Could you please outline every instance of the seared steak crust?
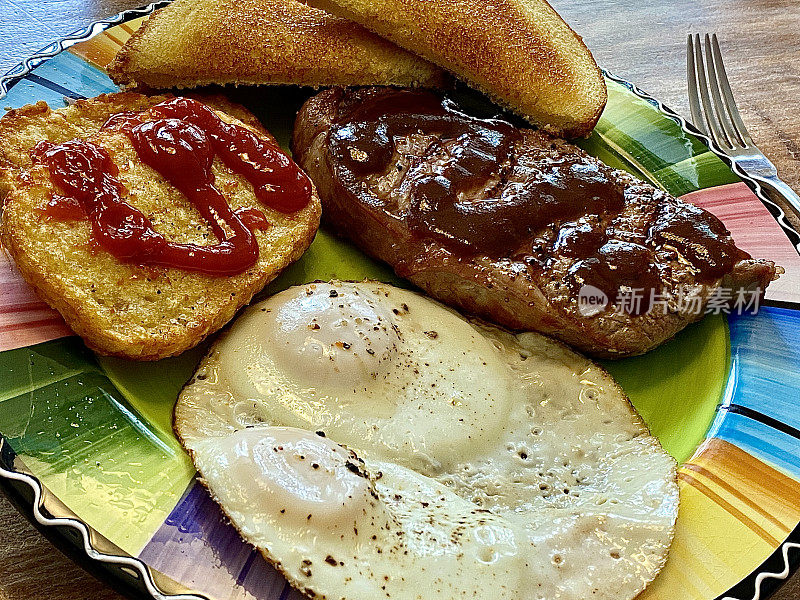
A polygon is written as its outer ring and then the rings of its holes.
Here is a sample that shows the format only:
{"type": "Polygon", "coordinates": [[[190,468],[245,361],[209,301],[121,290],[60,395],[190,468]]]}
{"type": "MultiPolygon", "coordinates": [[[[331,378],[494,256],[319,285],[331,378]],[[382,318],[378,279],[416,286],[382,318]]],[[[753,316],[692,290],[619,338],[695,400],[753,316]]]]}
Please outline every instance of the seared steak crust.
{"type": "Polygon", "coordinates": [[[435,298],[508,327],[543,332],[597,357],[619,357],[645,353],[704,315],[702,308],[719,287],[764,290],[780,269],[769,261],[755,260],[735,246],[725,226],[711,214],[602,163],[571,144],[530,129],[518,129],[502,121],[473,119],[431,92],[362,87],[357,90],[329,89],[308,100],[296,120],[293,143],[295,158],[315,182],[323,202],[323,219],[370,255],[384,261],[435,298]],[[609,299],[606,307],[592,311],[579,304],[579,296],[597,289],[609,299]]]}

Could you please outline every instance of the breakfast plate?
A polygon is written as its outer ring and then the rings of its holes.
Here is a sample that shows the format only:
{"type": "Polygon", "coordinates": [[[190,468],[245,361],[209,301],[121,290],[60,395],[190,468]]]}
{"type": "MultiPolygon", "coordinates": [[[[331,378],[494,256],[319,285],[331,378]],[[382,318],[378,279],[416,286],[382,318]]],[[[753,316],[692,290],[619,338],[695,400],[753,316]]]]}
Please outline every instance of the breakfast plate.
{"type": "MultiPolygon", "coordinates": [[[[666,566],[641,599],[684,598],[692,600],[764,598],[800,564],[800,419],[794,405],[800,395],[800,260],[791,242],[799,238],[779,208],[679,116],[631,84],[606,73],[610,100],[593,135],[580,146],[610,165],[627,170],[716,214],[728,227],[739,245],[756,257],[770,258],[787,270],[752,314],[719,308],[663,346],[643,356],[603,364],[619,382],[664,448],[678,461],[681,504],[675,540],[666,566]]],[[[301,596],[232,529],[195,476],[195,471],[171,431],[172,408],[179,391],[191,375],[208,345],[156,363],[138,363],[93,355],[66,327],[58,315],[33,295],[4,253],[0,262],[0,485],[45,534],[83,565],[111,581],[116,588],[146,597],[282,599],[301,596]]],[[[12,108],[42,100],[57,108],[74,99],[117,90],[103,69],[156,4],[95,24],[44,49],[0,80],[0,102],[12,108]]],[[[358,280],[369,278],[404,285],[390,271],[323,229],[307,253],[265,291],[264,296],[295,284],[328,279],[358,280]]],[[[295,112],[311,92],[301,88],[228,89],[228,93],[256,114],[286,148],[295,112]]]]}

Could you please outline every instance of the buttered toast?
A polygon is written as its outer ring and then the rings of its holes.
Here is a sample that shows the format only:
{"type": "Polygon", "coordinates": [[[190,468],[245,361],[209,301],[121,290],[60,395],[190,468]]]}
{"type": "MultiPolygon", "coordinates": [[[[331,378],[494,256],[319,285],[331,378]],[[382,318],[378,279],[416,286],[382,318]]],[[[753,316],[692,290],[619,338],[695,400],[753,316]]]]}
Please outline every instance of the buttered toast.
{"type": "MultiPolygon", "coordinates": [[[[2,181],[4,199],[0,238],[27,282],[63,316],[68,325],[99,353],[141,360],[154,360],[181,353],[224,325],[257,292],[306,250],[316,233],[320,216],[320,202],[312,186],[310,201],[302,209],[289,214],[270,208],[257,198],[249,181],[215,157],[211,166],[215,185],[231,208],[261,210],[269,226],[253,231],[259,249],[256,263],[237,275],[217,276],[177,268],[124,262],[98,245],[90,220],[54,218],[47,211],[49,202],[64,191],[54,184],[45,165],[32,163],[29,151],[43,139],[59,144],[72,140],[86,140],[108,153],[119,172],[115,175],[123,187],[122,200],[142,212],[152,223],[154,229],[173,243],[211,246],[219,241],[190,200],[142,160],[126,134],[101,127],[115,113],[147,110],[166,99],[127,92],[83,100],[63,109],[51,110],[42,102],[10,112],[0,122],[0,142],[4,151],[2,181]]],[[[267,133],[220,111],[215,114],[225,122],[246,127],[261,139],[270,139],[267,133]]],[[[250,121],[245,110],[227,105],[228,109],[250,121]]]]}
{"type": "Polygon", "coordinates": [[[185,88],[214,84],[292,84],[313,86],[332,85],[357,85],[440,86],[445,79],[444,73],[432,64],[403,50],[356,24],[315,9],[295,0],[178,0],[158,11],[129,39],[109,68],[109,74],[118,85],[129,87],[148,87],[154,89],[185,88]]]}
{"type": "Polygon", "coordinates": [[[454,73],[518,114],[552,134],[569,137],[587,136],[595,125],[606,103],[607,93],[603,77],[587,47],[545,0],[499,0],[488,2],[484,0],[310,0],[311,4],[356,22],[403,47],[454,73]]]}
{"type": "MultiPolygon", "coordinates": [[[[55,143],[86,137],[97,132],[112,115],[123,112],[144,110],[171,97],[170,95],[155,95],[151,96],[130,92],[122,92],[100,96],[91,100],[79,100],[71,107],[59,110],[50,110],[44,101],[7,112],[0,121],[0,205],[22,170],[32,167],[30,151],[39,141],[45,139],[55,143]]],[[[258,119],[244,107],[231,101],[221,94],[190,94],[195,98],[237,119],[266,137],[270,135],[263,127],[258,119]]]]}

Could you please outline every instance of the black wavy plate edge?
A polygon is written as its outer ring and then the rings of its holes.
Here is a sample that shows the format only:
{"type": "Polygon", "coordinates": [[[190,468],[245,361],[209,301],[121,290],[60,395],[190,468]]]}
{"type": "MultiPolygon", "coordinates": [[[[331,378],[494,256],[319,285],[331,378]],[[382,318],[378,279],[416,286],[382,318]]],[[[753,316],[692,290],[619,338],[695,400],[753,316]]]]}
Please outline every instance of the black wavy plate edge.
{"type": "MultiPolygon", "coordinates": [[[[90,526],[78,518],[49,516],[43,512],[42,485],[36,477],[18,471],[6,459],[14,453],[0,433],[0,485],[7,488],[11,482],[24,483],[32,490],[33,498],[24,515],[40,529],[67,527],[79,533],[86,556],[89,560],[117,568],[116,575],[129,587],[134,577],[123,568],[133,569],[139,574],[140,580],[151,597],[157,600],[209,600],[206,596],[199,594],[165,594],[155,584],[149,566],[140,559],[127,555],[116,555],[101,553],[91,545],[90,526]]],[[[107,19],[96,21],[79,30],[52,43],[20,63],[0,77],[0,99],[4,98],[12,87],[42,63],[72,46],[119,24],[150,14],[155,10],[169,4],[172,0],[159,0],[143,7],[127,10],[107,19]]],[[[790,549],[800,550],[800,524],[757,569],[715,600],[744,600],[744,596],[735,597],[730,594],[755,590],[751,600],[764,600],[778,589],[800,565],[800,552],[792,559],[789,555],[790,549]],[[781,571],[767,571],[779,567],[783,563],[781,571]]],[[[648,102],[679,125],[683,131],[697,137],[737,175],[746,183],[768,209],[789,238],[796,237],[800,240],[800,233],[787,221],[785,211],[764,193],[762,186],[750,177],[707,136],[700,132],[682,116],[634,84],[603,70],[603,74],[609,79],[624,86],[637,96],[648,102]]],[[[19,509],[19,497],[15,505],[19,509]]],[[[63,534],[57,533],[53,537],[58,537],[63,534]]]]}
{"type": "Polygon", "coordinates": [[[158,0],[146,6],[135,9],[126,10],[112,17],[94,22],[81,29],[50,44],[18,64],[0,77],[0,99],[6,96],[10,89],[34,69],[47,60],[76,44],[85,41],[114,26],[137,18],[149,15],[155,10],[169,4],[172,0],[158,0]]]}
{"type": "Polygon", "coordinates": [[[12,504],[23,512],[40,531],[65,554],[80,564],[84,558],[90,559],[91,563],[106,569],[88,568],[89,573],[113,586],[120,580],[125,587],[119,591],[132,598],[136,598],[138,592],[144,591],[157,600],[209,600],[207,596],[193,593],[183,594],[166,594],[160,590],[153,579],[149,566],[141,560],[126,554],[117,555],[100,552],[91,544],[91,526],[74,516],[55,516],[44,506],[42,485],[38,478],[14,468],[13,463],[16,455],[5,438],[0,435],[0,483],[12,504]],[[31,500],[27,503],[23,493],[13,488],[12,482],[24,484],[29,487],[32,494],[31,500]],[[68,538],[59,528],[69,528],[79,535],[80,541],[68,538]],[[125,568],[134,570],[138,577],[124,570],[125,568]]]}

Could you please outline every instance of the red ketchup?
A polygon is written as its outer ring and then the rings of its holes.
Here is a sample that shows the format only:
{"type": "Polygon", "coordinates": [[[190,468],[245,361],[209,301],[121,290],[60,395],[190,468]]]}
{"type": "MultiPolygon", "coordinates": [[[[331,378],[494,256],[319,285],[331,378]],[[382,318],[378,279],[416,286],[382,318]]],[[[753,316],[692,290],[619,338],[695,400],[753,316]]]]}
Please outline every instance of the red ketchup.
{"type": "Polygon", "coordinates": [[[107,151],[92,142],[75,140],[56,145],[46,141],[40,142],[31,152],[33,162],[47,165],[52,181],[61,188],[62,195],[55,195],[43,212],[50,218],[71,219],[86,217],[91,223],[93,235],[101,247],[121,260],[137,264],[171,267],[218,276],[236,275],[255,265],[260,253],[253,231],[270,226],[264,214],[253,208],[232,210],[222,193],[214,186],[213,161],[216,155],[233,171],[245,177],[253,186],[256,197],[266,206],[283,213],[293,213],[305,207],[311,199],[311,181],[275,143],[263,139],[241,126],[225,123],[213,111],[197,101],[185,98],[176,98],[156,105],[145,113],[121,113],[110,118],[103,128],[121,131],[129,136],[140,159],[159,173],[189,199],[209,225],[219,243],[207,246],[171,242],[155,230],[150,220],[139,210],[122,200],[125,189],[117,178],[118,170],[107,151]]]}

